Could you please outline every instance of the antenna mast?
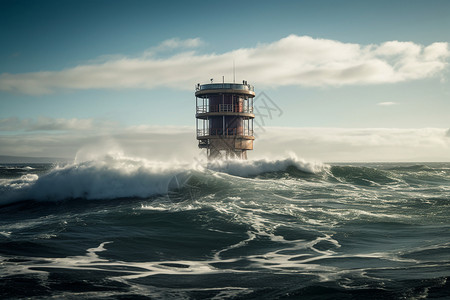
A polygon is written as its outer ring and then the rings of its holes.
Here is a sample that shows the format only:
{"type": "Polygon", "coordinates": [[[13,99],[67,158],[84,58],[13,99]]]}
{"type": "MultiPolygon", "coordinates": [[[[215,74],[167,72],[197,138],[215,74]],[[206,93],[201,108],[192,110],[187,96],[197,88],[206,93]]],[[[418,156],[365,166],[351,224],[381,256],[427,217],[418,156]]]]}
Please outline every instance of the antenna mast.
{"type": "Polygon", "coordinates": [[[233,83],[236,83],[235,78],[235,61],[233,58],[233,83]]]}

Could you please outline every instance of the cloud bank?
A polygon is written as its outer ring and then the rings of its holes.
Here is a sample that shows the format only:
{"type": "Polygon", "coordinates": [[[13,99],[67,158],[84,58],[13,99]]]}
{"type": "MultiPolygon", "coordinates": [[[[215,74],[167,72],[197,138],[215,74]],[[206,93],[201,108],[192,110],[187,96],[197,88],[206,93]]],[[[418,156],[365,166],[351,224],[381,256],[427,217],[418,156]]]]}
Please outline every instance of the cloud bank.
{"type": "Polygon", "coordinates": [[[307,36],[290,35],[277,41],[266,44],[259,44],[252,48],[243,48],[219,54],[215,53],[200,53],[193,51],[204,43],[198,38],[185,40],[171,39],[151,48],[139,57],[112,57],[100,63],[92,63],[58,71],[49,71],[15,74],[4,73],[0,75],[0,91],[15,92],[30,94],[42,94],[51,93],[61,89],[113,89],[142,88],[149,89],[161,87],[192,89],[196,82],[204,82],[212,77],[220,80],[224,74],[231,77],[232,61],[236,62],[239,77],[244,78],[261,87],[294,85],[303,86],[331,86],[392,83],[427,78],[433,76],[446,68],[450,53],[448,43],[437,42],[426,46],[410,42],[390,41],[377,45],[363,45],[324,39],[317,39],[307,36]],[[179,52],[164,58],[158,57],[158,53],[169,51],[179,52]]]}
{"type": "Polygon", "coordinates": [[[58,119],[44,117],[40,117],[36,119],[20,119],[16,117],[0,119],[0,132],[5,131],[64,131],[75,130],[77,131],[92,130],[97,122],[92,119],[80,119],[74,118],[70,119],[56,118],[58,119]]]}
{"type": "MultiPolygon", "coordinates": [[[[259,131],[255,144],[255,150],[249,152],[249,158],[274,158],[293,152],[299,157],[310,160],[316,160],[324,162],[337,162],[341,161],[354,162],[393,161],[397,162],[410,161],[450,161],[450,130],[445,128],[400,129],[374,128],[304,128],[266,127],[259,131]]],[[[10,131],[0,135],[0,155],[43,157],[60,157],[72,159],[92,159],[112,151],[124,153],[128,155],[155,160],[169,160],[190,161],[205,154],[198,149],[195,134],[195,128],[188,126],[145,126],[122,127],[117,124],[104,124],[98,123],[90,128],[75,129],[64,125],[67,131],[30,131],[20,122],[16,122],[16,127],[10,126],[10,131]]],[[[71,124],[71,120],[49,119],[47,123],[71,124]]],[[[33,125],[39,122],[27,120],[33,125]]]]}
{"type": "Polygon", "coordinates": [[[412,162],[410,161],[421,162],[433,161],[446,162],[450,161],[450,139],[446,138],[447,129],[439,128],[300,128],[268,127],[265,132],[255,142],[255,149],[263,148],[267,155],[272,155],[279,151],[291,150],[301,157],[329,162],[412,162]]]}

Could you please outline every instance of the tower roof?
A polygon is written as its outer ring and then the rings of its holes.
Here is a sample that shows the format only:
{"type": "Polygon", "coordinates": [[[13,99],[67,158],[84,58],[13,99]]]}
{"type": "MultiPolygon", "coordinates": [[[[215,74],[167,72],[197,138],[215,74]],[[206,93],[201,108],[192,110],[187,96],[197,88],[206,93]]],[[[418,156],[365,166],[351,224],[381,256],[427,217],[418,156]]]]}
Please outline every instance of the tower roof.
{"type": "Polygon", "coordinates": [[[225,93],[242,94],[247,95],[253,97],[255,96],[254,87],[245,81],[243,84],[229,83],[219,83],[201,84],[203,85],[197,84],[196,89],[196,93],[194,94],[198,97],[201,97],[205,95],[217,93],[225,93]]]}

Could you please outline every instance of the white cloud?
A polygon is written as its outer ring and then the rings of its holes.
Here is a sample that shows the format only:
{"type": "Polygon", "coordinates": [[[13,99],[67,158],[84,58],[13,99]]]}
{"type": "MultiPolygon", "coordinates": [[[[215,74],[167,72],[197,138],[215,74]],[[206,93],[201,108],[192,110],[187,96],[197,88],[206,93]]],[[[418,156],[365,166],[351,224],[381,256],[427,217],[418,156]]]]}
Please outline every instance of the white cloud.
{"type": "Polygon", "coordinates": [[[180,40],[176,39],[168,40],[144,53],[141,57],[135,58],[120,57],[107,60],[101,63],[92,63],[58,71],[47,71],[17,74],[0,74],[0,90],[30,94],[45,94],[60,89],[100,89],[151,88],[166,87],[184,89],[191,89],[195,83],[207,81],[211,77],[219,79],[224,75],[231,75],[232,61],[236,62],[239,77],[246,79],[260,87],[292,85],[313,86],[392,83],[430,77],[443,70],[447,65],[447,59],[450,55],[448,43],[435,43],[425,46],[409,42],[390,41],[379,45],[362,45],[324,39],[317,39],[307,36],[292,35],[269,44],[260,44],[252,48],[243,48],[220,54],[213,53],[199,54],[191,50],[204,43],[199,39],[180,40]],[[188,50],[165,58],[159,58],[154,55],[161,51],[177,49],[188,50]]]}
{"type": "Polygon", "coordinates": [[[381,103],[377,103],[377,105],[382,106],[390,106],[397,105],[397,103],[395,102],[379,102],[381,103]]]}
{"type": "Polygon", "coordinates": [[[79,119],[75,118],[69,119],[57,118],[57,119],[45,117],[40,117],[36,119],[21,119],[13,117],[14,118],[8,118],[0,119],[0,131],[59,131],[82,130],[90,130],[94,128],[94,121],[91,119],[79,119]]]}
{"type": "Polygon", "coordinates": [[[384,161],[450,161],[450,140],[445,137],[446,129],[436,128],[405,129],[385,128],[280,128],[272,127],[265,130],[255,142],[255,154],[262,151],[263,156],[274,155],[283,151],[293,151],[300,157],[325,161],[359,161],[363,162],[384,161]]]}
{"type": "Polygon", "coordinates": [[[205,43],[199,38],[194,38],[183,40],[182,40],[178,38],[174,38],[163,41],[160,44],[156,46],[151,48],[144,52],[144,57],[156,55],[156,54],[167,51],[172,51],[178,49],[193,49],[201,46],[205,43]]]}
{"type": "MultiPolygon", "coordinates": [[[[450,161],[450,130],[438,128],[406,129],[362,128],[302,128],[266,127],[265,131],[259,130],[254,146],[254,150],[249,152],[249,158],[272,158],[292,152],[302,158],[326,162],[349,161],[357,162],[390,161],[450,161]]],[[[73,130],[69,132],[61,131],[55,132],[37,131],[33,132],[27,131],[14,134],[0,135],[0,155],[47,157],[64,157],[68,158],[97,157],[112,151],[121,151],[126,155],[165,161],[169,160],[190,161],[205,154],[198,149],[195,134],[195,128],[188,126],[181,127],[175,126],[136,126],[123,128],[119,126],[110,127],[104,124],[89,130],[73,130]]]]}
{"type": "Polygon", "coordinates": [[[89,131],[81,130],[74,130],[67,132],[30,131],[0,135],[0,155],[39,157],[52,157],[73,159],[83,157],[98,157],[111,151],[118,152],[122,151],[128,155],[162,160],[173,159],[191,159],[197,156],[200,151],[197,147],[194,127],[170,127],[135,126],[126,128],[102,126],[89,131]]]}

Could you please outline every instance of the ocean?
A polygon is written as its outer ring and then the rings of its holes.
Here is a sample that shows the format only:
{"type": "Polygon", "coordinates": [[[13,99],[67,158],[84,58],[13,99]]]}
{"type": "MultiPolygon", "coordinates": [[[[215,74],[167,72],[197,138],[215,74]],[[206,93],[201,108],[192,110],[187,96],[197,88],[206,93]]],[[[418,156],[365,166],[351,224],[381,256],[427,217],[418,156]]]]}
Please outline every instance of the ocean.
{"type": "Polygon", "coordinates": [[[342,299],[450,299],[450,163],[358,163],[324,164],[308,162],[294,157],[261,160],[176,163],[160,162],[122,156],[106,156],[98,160],[66,164],[0,164],[0,299],[342,299]]]}

